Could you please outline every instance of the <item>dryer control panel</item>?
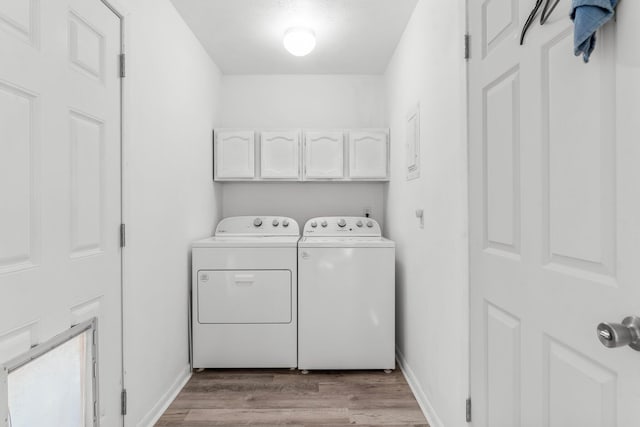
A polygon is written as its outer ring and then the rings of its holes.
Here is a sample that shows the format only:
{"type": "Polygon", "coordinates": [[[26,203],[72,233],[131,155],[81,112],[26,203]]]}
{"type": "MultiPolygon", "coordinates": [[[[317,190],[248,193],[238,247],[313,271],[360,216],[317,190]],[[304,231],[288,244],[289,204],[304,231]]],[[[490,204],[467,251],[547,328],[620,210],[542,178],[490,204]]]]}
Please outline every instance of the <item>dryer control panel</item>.
{"type": "Polygon", "coordinates": [[[317,217],[307,221],[304,227],[303,236],[316,237],[325,236],[329,237],[334,236],[346,236],[381,237],[381,229],[377,221],[368,217],[317,217]]]}
{"type": "Polygon", "coordinates": [[[300,232],[298,223],[293,219],[288,217],[268,216],[237,216],[225,218],[218,223],[215,234],[217,236],[299,236],[300,232]]]}

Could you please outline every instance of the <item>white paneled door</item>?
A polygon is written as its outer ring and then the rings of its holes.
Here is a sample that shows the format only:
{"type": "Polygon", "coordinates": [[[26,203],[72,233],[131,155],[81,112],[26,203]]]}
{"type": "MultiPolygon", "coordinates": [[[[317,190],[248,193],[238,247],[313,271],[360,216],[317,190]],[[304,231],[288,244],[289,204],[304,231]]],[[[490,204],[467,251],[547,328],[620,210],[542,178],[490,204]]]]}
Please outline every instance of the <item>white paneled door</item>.
{"type": "Polygon", "coordinates": [[[122,374],[121,317],[121,252],[119,244],[119,226],[121,219],[121,190],[120,85],[118,61],[120,50],[120,19],[99,0],[2,0],[0,4],[0,361],[5,361],[88,318],[98,316],[100,417],[102,426],[115,426],[121,423],[119,401],[122,374]]]}
{"type": "Polygon", "coordinates": [[[520,29],[535,2],[527,0],[468,1],[472,49],[470,67],[470,146],[471,390],[474,427],[631,427],[639,425],[640,391],[640,354],[628,347],[608,349],[600,343],[595,329],[600,322],[620,322],[625,316],[640,316],[640,116],[640,54],[638,50],[640,2],[620,2],[617,22],[611,22],[598,36],[597,48],[588,65],[573,55],[573,26],[568,17],[571,1],[562,1],[546,25],[533,24],[523,46],[519,46],[520,29]]]}

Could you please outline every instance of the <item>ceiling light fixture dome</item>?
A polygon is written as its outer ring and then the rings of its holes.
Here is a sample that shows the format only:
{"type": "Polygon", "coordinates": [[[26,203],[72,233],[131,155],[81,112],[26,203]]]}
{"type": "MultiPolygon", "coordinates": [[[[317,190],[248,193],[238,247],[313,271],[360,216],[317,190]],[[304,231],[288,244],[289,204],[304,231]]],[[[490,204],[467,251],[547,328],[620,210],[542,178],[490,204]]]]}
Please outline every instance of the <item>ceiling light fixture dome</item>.
{"type": "Polygon", "coordinates": [[[283,41],[284,46],[288,52],[295,56],[305,56],[315,49],[316,43],[316,36],[313,30],[300,27],[293,27],[285,31],[283,41]]]}

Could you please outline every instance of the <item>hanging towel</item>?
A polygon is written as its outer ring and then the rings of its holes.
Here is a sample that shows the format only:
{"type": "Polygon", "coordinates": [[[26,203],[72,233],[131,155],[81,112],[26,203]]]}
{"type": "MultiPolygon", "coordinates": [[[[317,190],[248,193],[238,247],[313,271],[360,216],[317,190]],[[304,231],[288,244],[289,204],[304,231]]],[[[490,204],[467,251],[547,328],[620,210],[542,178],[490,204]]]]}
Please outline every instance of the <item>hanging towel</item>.
{"type": "Polygon", "coordinates": [[[591,54],[595,48],[596,40],[596,31],[613,17],[618,0],[572,0],[572,4],[570,17],[574,22],[574,54],[578,56],[582,54],[585,63],[588,62],[591,54]]]}

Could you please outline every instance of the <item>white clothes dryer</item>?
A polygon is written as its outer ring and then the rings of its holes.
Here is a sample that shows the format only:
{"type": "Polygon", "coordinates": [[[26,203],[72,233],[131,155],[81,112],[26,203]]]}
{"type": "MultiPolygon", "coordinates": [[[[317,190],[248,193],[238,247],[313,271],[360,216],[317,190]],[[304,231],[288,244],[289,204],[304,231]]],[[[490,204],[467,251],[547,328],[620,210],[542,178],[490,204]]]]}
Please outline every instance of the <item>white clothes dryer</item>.
{"type": "Polygon", "coordinates": [[[311,219],[305,224],[303,236],[298,245],[299,295],[298,368],[303,370],[322,369],[379,369],[390,370],[395,368],[395,242],[382,237],[380,226],[375,220],[364,217],[323,217],[311,219]]]}
{"type": "Polygon", "coordinates": [[[214,237],[194,242],[192,248],[192,356],[194,368],[289,368],[297,366],[297,243],[299,239],[299,226],[294,219],[283,217],[255,217],[243,216],[225,218],[218,224],[214,237]]]}

